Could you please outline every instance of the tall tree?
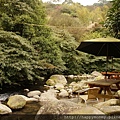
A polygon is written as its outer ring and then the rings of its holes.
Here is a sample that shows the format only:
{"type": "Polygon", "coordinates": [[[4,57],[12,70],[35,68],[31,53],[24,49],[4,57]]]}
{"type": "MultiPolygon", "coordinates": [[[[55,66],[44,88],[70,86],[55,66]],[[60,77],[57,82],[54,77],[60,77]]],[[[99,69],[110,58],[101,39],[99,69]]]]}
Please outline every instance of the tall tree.
{"type": "Polygon", "coordinates": [[[115,38],[119,38],[120,40],[120,4],[119,0],[112,0],[114,1],[110,1],[112,2],[112,6],[109,10],[107,14],[107,18],[105,22],[105,25],[108,29],[111,35],[115,37],[115,38]]]}
{"type": "Polygon", "coordinates": [[[14,32],[23,37],[30,39],[33,37],[38,36],[42,34],[45,34],[45,32],[42,32],[46,29],[44,25],[45,21],[45,13],[44,9],[40,0],[25,0],[27,1],[21,0],[10,0],[6,1],[0,0],[0,8],[1,14],[0,19],[1,17],[0,24],[1,28],[6,31],[10,31],[14,32]]]}
{"type": "MultiPolygon", "coordinates": [[[[43,67],[45,67],[44,65],[46,64],[46,70],[41,72],[42,71],[38,71],[39,75],[41,74],[48,75],[47,72],[45,72],[51,70],[52,71],[56,67],[58,71],[58,68],[64,68],[64,64],[62,60],[62,55],[60,50],[59,47],[57,47],[55,39],[54,40],[51,36],[50,30],[45,24],[46,19],[44,7],[41,1],[42,0],[16,0],[10,0],[6,1],[0,0],[0,23],[0,28],[5,31],[11,31],[22,37],[27,38],[26,41],[30,41],[28,43],[33,46],[34,46],[35,51],[38,56],[38,58],[36,62],[40,62],[41,64],[41,60],[44,61],[43,67]],[[52,70],[49,68],[53,68],[52,70]]],[[[13,47],[14,49],[14,46],[13,47]]],[[[32,70],[32,67],[31,68],[32,70]]]]}

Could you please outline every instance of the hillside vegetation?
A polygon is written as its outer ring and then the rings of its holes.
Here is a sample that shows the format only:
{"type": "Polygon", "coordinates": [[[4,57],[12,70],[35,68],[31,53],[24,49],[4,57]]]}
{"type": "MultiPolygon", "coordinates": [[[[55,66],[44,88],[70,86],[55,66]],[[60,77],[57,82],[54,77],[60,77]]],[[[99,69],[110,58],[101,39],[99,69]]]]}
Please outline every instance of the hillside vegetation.
{"type": "MultiPolygon", "coordinates": [[[[104,71],[106,70],[106,61],[105,57],[96,57],[92,55],[78,51],[76,49],[80,43],[80,41],[86,39],[90,39],[102,37],[106,37],[111,35],[108,30],[104,27],[104,25],[106,18],[107,12],[110,8],[112,4],[109,3],[105,4],[96,4],[92,6],[83,6],[77,3],[67,4],[69,3],[59,4],[43,3],[38,0],[25,0],[27,1],[19,0],[12,0],[6,1],[0,0],[0,57],[0,82],[1,88],[6,85],[16,86],[25,86],[29,84],[35,84],[36,81],[40,81],[45,82],[50,75],[55,74],[66,74],[64,75],[72,74],[76,74],[91,73],[93,70],[104,71]]],[[[119,59],[114,59],[114,63],[110,61],[110,63],[107,69],[110,71],[114,69],[119,70],[119,59]]]]}

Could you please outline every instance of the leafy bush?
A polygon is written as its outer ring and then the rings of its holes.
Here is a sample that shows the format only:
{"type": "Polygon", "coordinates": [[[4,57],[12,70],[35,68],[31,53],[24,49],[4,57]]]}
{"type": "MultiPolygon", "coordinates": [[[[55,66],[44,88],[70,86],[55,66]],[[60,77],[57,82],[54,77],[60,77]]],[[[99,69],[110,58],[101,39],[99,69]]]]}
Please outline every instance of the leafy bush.
{"type": "Polygon", "coordinates": [[[19,36],[14,33],[10,32],[0,31],[0,66],[0,84],[13,84],[24,85],[25,81],[28,84],[33,82],[38,79],[40,80],[41,78],[39,73],[37,70],[42,68],[40,64],[43,64],[39,62],[39,55],[37,51],[31,46],[27,40],[19,36]]]}

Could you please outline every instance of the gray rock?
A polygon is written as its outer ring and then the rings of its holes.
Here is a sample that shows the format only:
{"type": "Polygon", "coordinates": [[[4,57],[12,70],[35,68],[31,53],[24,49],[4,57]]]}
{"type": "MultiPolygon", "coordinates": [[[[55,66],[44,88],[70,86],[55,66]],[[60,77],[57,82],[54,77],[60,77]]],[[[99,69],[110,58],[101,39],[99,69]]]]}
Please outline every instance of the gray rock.
{"type": "Polygon", "coordinates": [[[58,90],[64,89],[64,85],[60,83],[56,83],[55,85],[55,89],[58,90]]]}
{"type": "Polygon", "coordinates": [[[6,114],[12,113],[12,110],[10,108],[5,105],[0,103],[0,113],[1,115],[6,114]]]}
{"type": "Polygon", "coordinates": [[[94,107],[95,107],[100,110],[106,114],[116,113],[120,113],[120,108],[119,103],[120,105],[119,100],[120,99],[111,99],[109,100],[104,102],[100,102],[100,103],[94,105],[94,107]]]}
{"type": "Polygon", "coordinates": [[[104,113],[96,108],[91,106],[85,106],[79,109],[75,109],[67,113],[68,114],[80,114],[84,115],[82,114],[87,115],[87,114],[90,115],[99,115],[97,114],[102,115],[103,114],[104,116],[104,113]]]}
{"type": "Polygon", "coordinates": [[[36,95],[40,96],[41,94],[42,93],[38,90],[36,90],[28,92],[27,96],[30,97],[32,97],[36,95]]]}
{"type": "Polygon", "coordinates": [[[57,101],[58,100],[57,97],[57,92],[56,94],[57,90],[51,89],[47,91],[43,93],[42,93],[39,99],[39,100],[42,106],[42,104],[45,104],[50,101],[57,101]]]}
{"type": "Polygon", "coordinates": [[[8,101],[7,104],[10,108],[14,109],[18,109],[23,108],[26,104],[26,100],[22,97],[19,95],[13,95],[15,96],[10,96],[8,101]]]}
{"type": "Polygon", "coordinates": [[[109,100],[104,102],[100,102],[100,103],[93,105],[98,108],[98,109],[103,107],[110,106],[119,105],[119,100],[117,99],[111,99],[109,100]]]}
{"type": "Polygon", "coordinates": [[[62,89],[61,88],[59,95],[58,93],[59,97],[68,97],[69,95],[69,94],[66,90],[62,89]]]}
{"type": "Polygon", "coordinates": [[[40,98],[40,96],[39,95],[35,95],[35,96],[32,97],[39,100],[40,98]]]}
{"type": "Polygon", "coordinates": [[[78,90],[80,90],[84,87],[84,83],[80,81],[81,82],[74,82],[70,83],[69,87],[70,85],[72,88],[73,93],[74,92],[78,90]]]}
{"type": "MultiPolygon", "coordinates": [[[[55,100],[53,101],[48,101],[47,104],[44,104],[37,113],[37,115],[42,114],[66,114],[66,113],[74,108],[77,108],[78,106],[79,105],[73,102],[71,102],[67,100],[55,100]]],[[[81,108],[80,105],[79,107],[81,108]]]]}
{"type": "MultiPolygon", "coordinates": [[[[38,102],[38,98],[32,97],[34,98],[30,98],[23,95],[18,95],[21,96],[24,100],[25,98],[26,102],[35,102],[33,101],[38,102]]],[[[40,97],[39,96],[39,98],[40,98],[40,97]]]]}
{"type": "Polygon", "coordinates": [[[61,115],[68,114],[83,114],[81,115],[86,114],[105,114],[96,108],[88,106],[83,106],[79,105],[76,103],[66,100],[59,100],[57,101],[49,101],[47,104],[43,105],[37,113],[36,118],[35,116],[35,120],[39,120],[40,115],[39,117],[39,115],[44,114],[61,114],[59,115],[63,114],[61,115]]]}
{"type": "MultiPolygon", "coordinates": [[[[120,106],[105,106],[98,109],[100,110],[106,114],[118,114],[119,116],[120,112],[120,106]]],[[[116,120],[116,119],[115,118],[115,120],[116,120]]]]}
{"type": "Polygon", "coordinates": [[[100,76],[104,76],[99,72],[98,71],[94,71],[90,74],[96,77],[100,76]]]}

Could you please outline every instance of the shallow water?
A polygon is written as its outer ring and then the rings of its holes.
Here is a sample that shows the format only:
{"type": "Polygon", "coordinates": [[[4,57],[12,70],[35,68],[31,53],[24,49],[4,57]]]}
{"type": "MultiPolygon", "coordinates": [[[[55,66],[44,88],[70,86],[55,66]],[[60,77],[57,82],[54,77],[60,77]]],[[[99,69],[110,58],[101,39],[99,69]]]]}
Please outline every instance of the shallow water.
{"type": "Polygon", "coordinates": [[[0,120],[34,120],[37,113],[41,106],[40,106],[39,102],[30,102],[26,104],[24,108],[17,110],[13,110],[11,114],[5,115],[0,116],[0,120]]]}
{"type": "MultiPolygon", "coordinates": [[[[12,110],[12,113],[7,115],[3,115],[1,116],[0,114],[0,120],[34,120],[37,113],[41,106],[39,102],[27,102],[27,103],[24,108],[17,110],[12,110]]],[[[3,93],[0,94],[0,99],[1,103],[5,104],[6,106],[7,101],[9,97],[9,96],[17,94],[20,94],[25,95],[24,90],[14,90],[16,91],[11,91],[3,93]]],[[[38,90],[43,91],[44,87],[43,89],[43,86],[34,86],[28,89],[31,91],[32,90],[38,90]]]]}

